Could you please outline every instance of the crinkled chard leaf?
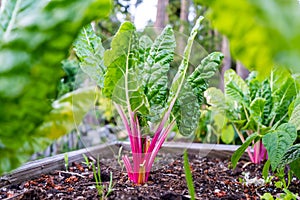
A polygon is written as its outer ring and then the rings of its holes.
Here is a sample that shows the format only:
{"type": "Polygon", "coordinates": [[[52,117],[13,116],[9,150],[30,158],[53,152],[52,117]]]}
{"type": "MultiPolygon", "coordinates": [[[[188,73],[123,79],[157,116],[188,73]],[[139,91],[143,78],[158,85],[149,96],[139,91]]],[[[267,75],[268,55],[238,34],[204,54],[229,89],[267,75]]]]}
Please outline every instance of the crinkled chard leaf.
{"type": "Polygon", "coordinates": [[[280,125],[275,131],[271,131],[263,137],[262,141],[268,152],[269,159],[271,162],[272,169],[275,170],[280,162],[283,156],[290,146],[293,144],[297,137],[297,133],[296,129],[294,125],[287,123],[280,125]]]}
{"type": "Polygon", "coordinates": [[[153,42],[149,36],[144,35],[139,39],[139,43],[138,54],[139,54],[138,65],[139,74],[142,76],[143,71],[145,66],[145,64],[149,55],[150,49],[151,51],[151,47],[153,43],[153,42]]]}
{"type": "Polygon", "coordinates": [[[225,92],[225,96],[232,98],[232,100],[236,101],[246,106],[250,105],[249,104],[248,97],[250,92],[248,87],[246,83],[241,77],[236,74],[234,70],[230,69],[225,72],[224,77],[225,92]]]}
{"type": "Polygon", "coordinates": [[[264,98],[258,97],[251,102],[250,107],[250,117],[252,117],[256,124],[261,125],[262,125],[264,114],[264,110],[266,102],[266,100],[264,98]]]}
{"type": "Polygon", "coordinates": [[[104,56],[104,63],[107,67],[107,71],[105,75],[104,86],[103,91],[106,96],[109,97],[118,104],[129,107],[131,111],[137,111],[143,114],[147,114],[148,110],[147,102],[142,90],[142,86],[141,82],[138,77],[139,72],[138,67],[138,48],[139,42],[137,37],[136,30],[133,24],[129,22],[124,22],[120,27],[118,31],[114,37],[111,43],[111,49],[105,51],[104,56]]]}
{"type": "Polygon", "coordinates": [[[171,26],[167,26],[162,32],[155,40],[152,45],[145,63],[144,62],[143,75],[143,82],[144,92],[147,97],[150,106],[150,110],[149,117],[150,115],[150,120],[155,121],[159,120],[163,111],[165,107],[167,97],[168,89],[168,72],[170,67],[170,63],[173,59],[176,43],[174,34],[171,26]]]}
{"type": "Polygon", "coordinates": [[[286,70],[282,69],[277,69],[277,68],[271,73],[270,80],[270,85],[272,92],[273,102],[273,106],[270,113],[269,114],[269,120],[274,124],[278,122],[283,122],[283,123],[288,121],[288,117],[287,112],[286,112],[296,96],[297,96],[297,92],[295,80],[291,75],[291,73],[286,70]]]}
{"type": "Polygon", "coordinates": [[[200,108],[203,102],[204,98],[204,92],[208,87],[210,78],[212,78],[217,70],[219,69],[221,62],[223,58],[223,54],[214,52],[210,54],[201,61],[201,63],[195,70],[187,79],[178,97],[177,101],[173,110],[172,111],[173,116],[176,117],[176,122],[179,129],[180,133],[184,135],[188,135],[192,134],[197,127],[201,112],[200,113],[200,108]]]}
{"type": "Polygon", "coordinates": [[[103,88],[104,82],[104,75],[106,71],[106,67],[103,62],[103,59],[104,49],[101,42],[101,38],[97,36],[93,30],[91,25],[89,24],[82,29],[77,39],[74,43],[74,47],[76,54],[80,60],[80,66],[83,72],[84,72],[90,76],[97,84],[100,88],[103,88]]]}
{"type": "Polygon", "coordinates": [[[296,144],[292,146],[284,153],[284,154],[278,166],[278,168],[281,168],[288,164],[289,164],[291,169],[298,178],[300,178],[300,170],[299,166],[300,162],[300,144],[296,144]]]}
{"type": "Polygon", "coordinates": [[[297,101],[295,101],[294,108],[292,112],[290,117],[289,122],[290,123],[295,125],[297,130],[300,130],[300,99],[298,96],[298,104],[296,103],[297,101]]]}
{"type": "Polygon", "coordinates": [[[300,158],[300,144],[296,144],[288,148],[286,152],[284,153],[280,162],[278,166],[280,167],[284,167],[287,164],[289,164],[300,158]]]}

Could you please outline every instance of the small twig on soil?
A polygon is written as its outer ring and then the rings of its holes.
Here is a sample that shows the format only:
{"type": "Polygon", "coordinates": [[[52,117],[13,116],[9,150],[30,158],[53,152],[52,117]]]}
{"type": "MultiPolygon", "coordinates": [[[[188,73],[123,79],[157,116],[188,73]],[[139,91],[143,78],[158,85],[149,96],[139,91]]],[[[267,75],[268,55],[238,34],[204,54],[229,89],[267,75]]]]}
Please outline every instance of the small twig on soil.
{"type": "Polygon", "coordinates": [[[252,164],[252,162],[247,162],[242,166],[243,170],[245,168],[250,164],[252,164]]]}
{"type": "Polygon", "coordinates": [[[97,183],[95,182],[87,182],[89,183],[85,183],[81,184],[81,186],[85,186],[94,185],[97,183]]]}
{"type": "MultiPolygon", "coordinates": [[[[84,183],[80,185],[83,186],[95,185],[98,183],[96,182],[87,182],[89,183],[84,183]]],[[[104,185],[108,185],[110,183],[105,182],[101,183],[104,185]]]]}
{"type": "Polygon", "coordinates": [[[78,176],[82,178],[86,178],[86,177],[78,173],[73,172],[61,171],[57,171],[60,173],[68,174],[78,176]]]}

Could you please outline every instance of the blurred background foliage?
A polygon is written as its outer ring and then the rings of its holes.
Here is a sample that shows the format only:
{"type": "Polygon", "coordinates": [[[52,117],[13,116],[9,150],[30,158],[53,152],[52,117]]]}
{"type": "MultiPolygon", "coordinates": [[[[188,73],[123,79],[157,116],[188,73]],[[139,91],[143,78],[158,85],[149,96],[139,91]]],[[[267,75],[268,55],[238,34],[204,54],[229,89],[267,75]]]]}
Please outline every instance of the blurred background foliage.
{"type": "Polygon", "coordinates": [[[41,151],[50,144],[51,139],[54,139],[70,131],[69,123],[74,124],[74,117],[71,110],[78,109],[86,109],[90,104],[86,99],[77,105],[72,104],[72,97],[80,94],[78,92],[69,94],[58,99],[58,95],[57,86],[63,74],[60,63],[67,55],[70,47],[78,32],[82,26],[97,18],[107,16],[110,10],[110,0],[104,0],[50,1],[37,1],[29,0],[25,1],[7,0],[2,0],[0,12],[0,59],[1,63],[0,74],[0,111],[1,115],[0,122],[0,174],[8,171],[18,166],[27,160],[34,152],[41,151]]]}
{"type": "Polygon", "coordinates": [[[298,20],[300,17],[300,8],[299,1],[295,0],[288,0],[284,1],[280,0],[271,1],[249,0],[238,1],[238,2],[227,0],[222,1],[210,0],[196,0],[200,3],[202,3],[209,7],[208,16],[214,27],[218,29],[221,33],[227,36],[230,42],[231,50],[235,58],[239,59],[248,69],[258,71],[262,77],[266,77],[275,65],[288,68],[294,72],[300,72],[300,48],[298,44],[300,44],[300,25],[298,20]]]}

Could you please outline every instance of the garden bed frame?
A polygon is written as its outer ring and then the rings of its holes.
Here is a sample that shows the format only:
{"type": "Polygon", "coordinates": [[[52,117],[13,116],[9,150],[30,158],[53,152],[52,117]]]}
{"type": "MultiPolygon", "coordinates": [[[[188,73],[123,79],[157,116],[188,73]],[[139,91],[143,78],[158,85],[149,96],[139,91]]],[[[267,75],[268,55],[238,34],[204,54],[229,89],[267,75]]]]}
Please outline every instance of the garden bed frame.
{"type": "MultiPolygon", "coordinates": [[[[21,182],[27,180],[34,178],[42,174],[45,174],[55,170],[61,170],[65,168],[65,154],[61,154],[25,163],[24,165],[1,177],[0,180],[0,187],[2,187],[11,184],[16,184],[21,182]]],[[[214,157],[221,158],[229,158],[233,153],[239,146],[237,145],[210,144],[192,143],[185,143],[181,142],[171,143],[165,142],[160,151],[160,153],[170,153],[179,154],[183,153],[184,148],[185,150],[186,148],[189,154],[198,154],[203,157],[204,156],[214,157]]],[[[97,146],[79,150],[74,151],[66,153],[68,156],[68,162],[71,163],[76,162],[80,162],[84,160],[83,155],[90,156],[100,155],[100,158],[107,158],[112,157],[117,154],[117,153],[122,145],[123,149],[130,150],[130,144],[127,142],[114,142],[109,144],[102,144],[97,146]]],[[[243,158],[248,159],[245,153],[243,158]]]]}

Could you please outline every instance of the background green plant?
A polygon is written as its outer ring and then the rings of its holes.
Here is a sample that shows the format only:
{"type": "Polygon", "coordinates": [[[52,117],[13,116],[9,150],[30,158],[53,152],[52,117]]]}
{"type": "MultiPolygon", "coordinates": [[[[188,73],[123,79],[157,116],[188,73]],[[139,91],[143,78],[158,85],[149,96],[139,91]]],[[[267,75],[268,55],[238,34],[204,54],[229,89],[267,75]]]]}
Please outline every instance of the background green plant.
{"type": "Polygon", "coordinates": [[[215,143],[219,144],[221,143],[230,144],[234,144],[239,143],[239,141],[238,137],[236,137],[234,129],[232,125],[229,121],[227,117],[223,114],[213,109],[212,108],[211,110],[209,106],[207,107],[202,107],[201,110],[201,115],[200,117],[198,126],[195,133],[195,137],[194,141],[196,142],[207,143],[215,143]]]}
{"type": "Polygon", "coordinates": [[[56,128],[52,129],[51,125],[55,124],[59,127],[63,127],[65,121],[69,122],[75,119],[70,114],[72,111],[72,97],[55,102],[57,95],[57,87],[59,80],[63,74],[60,65],[61,60],[67,56],[68,50],[81,27],[95,18],[104,17],[108,14],[110,5],[110,0],[47,1],[37,1],[29,0],[25,1],[15,0],[10,1],[2,1],[0,17],[0,58],[1,62],[0,77],[0,111],[1,115],[0,122],[0,174],[7,172],[25,162],[33,152],[40,151],[48,145],[50,140],[67,133],[68,127],[58,132],[56,128]],[[64,111],[64,114],[58,114],[59,111],[64,111]]]}
{"type": "Polygon", "coordinates": [[[206,101],[211,105],[210,109],[217,111],[227,117],[230,123],[232,123],[244,144],[233,156],[232,161],[234,167],[238,159],[252,142],[256,143],[260,138],[267,149],[272,168],[275,171],[283,155],[291,145],[295,142],[297,135],[299,116],[298,106],[300,90],[298,77],[296,74],[292,74],[287,70],[278,68],[272,71],[269,77],[262,81],[256,77],[256,73],[253,72],[246,81],[242,80],[232,69],[225,72],[225,90],[224,95],[221,90],[214,88],[209,88],[205,93],[206,101]]]}

